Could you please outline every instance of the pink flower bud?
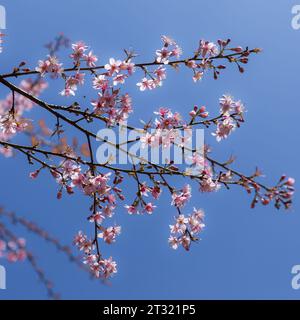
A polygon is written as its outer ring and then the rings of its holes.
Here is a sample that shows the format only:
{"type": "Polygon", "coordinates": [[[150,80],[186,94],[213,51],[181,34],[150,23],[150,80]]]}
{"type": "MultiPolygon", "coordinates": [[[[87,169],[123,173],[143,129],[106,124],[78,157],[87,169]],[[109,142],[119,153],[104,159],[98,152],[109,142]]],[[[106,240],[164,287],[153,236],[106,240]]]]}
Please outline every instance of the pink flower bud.
{"type": "Polygon", "coordinates": [[[193,110],[189,112],[189,114],[191,117],[195,117],[196,116],[196,112],[193,110]]]}
{"type": "Polygon", "coordinates": [[[261,200],[262,204],[264,205],[268,205],[270,203],[270,199],[266,198],[262,199],[261,200]]]}
{"type": "Polygon", "coordinates": [[[202,113],[206,111],[206,107],[205,106],[201,106],[200,110],[199,108],[199,113],[202,113]]]}
{"type": "Polygon", "coordinates": [[[243,48],[239,46],[239,47],[229,49],[232,51],[239,53],[243,51],[243,48]]]}
{"type": "Polygon", "coordinates": [[[125,200],[125,196],[122,194],[119,195],[120,200],[123,200],[121,201],[125,200]]]}
{"type": "Polygon", "coordinates": [[[69,194],[73,194],[74,192],[72,187],[68,186],[66,186],[67,193],[69,194]]]}
{"type": "Polygon", "coordinates": [[[286,175],[282,175],[280,178],[280,182],[281,182],[286,179],[286,175]]]}
{"type": "Polygon", "coordinates": [[[241,58],[239,61],[242,63],[247,64],[248,62],[248,58],[241,58]]]}
{"type": "Polygon", "coordinates": [[[285,184],[288,186],[293,186],[295,182],[295,179],[290,177],[290,179],[289,177],[285,184]]]}
{"type": "Polygon", "coordinates": [[[32,172],[29,174],[30,178],[34,179],[37,178],[38,174],[39,174],[39,170],[35,170],[37,171],[32,172]]]}
{"type": "Polygon", "coordinates": [[[240,66],[238,66],[239,71],[240,73],[244,73],[244,68],[240,66]]]}

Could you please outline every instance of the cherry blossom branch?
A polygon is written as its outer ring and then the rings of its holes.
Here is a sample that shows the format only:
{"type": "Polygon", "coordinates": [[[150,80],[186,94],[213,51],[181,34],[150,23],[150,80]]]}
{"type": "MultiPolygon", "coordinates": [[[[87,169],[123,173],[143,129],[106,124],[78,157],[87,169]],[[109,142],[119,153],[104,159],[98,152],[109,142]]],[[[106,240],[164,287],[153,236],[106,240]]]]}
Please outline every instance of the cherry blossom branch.
{"type": "Polygon", "coordinates": [[[252,207],[259,202],[265,205],[274,200],[276,209],[282,206],[289,209],[294,189],[294,180],[285,176],[281,177],[275,186],[269,188],[256,180],[261,174],[258,169],[250,176],[231,169],[232,158],[223,163],[212,158],[208,146],[204,146],[204,152],[200,153],[197,148],[183,147],[185,137],[178,143],[176,139],[181,131],[202,126],[206,128],[214,127],[213,135],[218,142],[226,138],[244,122],[244,104],[228,95],[223,95],[219,100],[220,114],[210,118],[205,106],[200,107],[196,106],[189,112],[189,119],[185,123],[178,112],[173,112],[168,108],[160,108],[156,113],[156,120],[145,123],[141,130],[126,124],[132,109],[132,99],[127,93],[122,94],[121,87],[137,68],[143,72],[144,77],[137,85],[141,91],[154,89],[161,86],[166,77],[167,66],[178,68],[181,64],[193,71],[193,82],[200,81],[207,70],[212,70],[215,80],[226,66],[213,63],[222,60],[236,64],[240,73],[244,72],[243,64],[247,64],[250,54],[257,53],[261,50],[238,47],[229,47],[230,40],[218,40],[217,44],[201,39],[198,48],[190,58],[180,59],[183,50],[170,37],[162,36],[163,47],[155,52],[156,58],[151,62],[133,63],[136,54],[125,50],[126,58],[122,61],[111,58],[107,64],[95,65],[98,59],[82,41],[72,45],[72,52],[69,56],[74,64],[72,68],[63,68],[55,54],[59,46],[65,44],[64,38],[58,38],[56,44],[49,45],[50,55],[44,60],[40,60],[35,71],[23,68],[25,63],[21,63],[13,72],[0,76],[0,83],[11,91],[0,112],[0,152],[7,156],[13,149],[26,155],[30,163],[35,162],[42,166],[30,174],[31,178],[36,178],[42,169],[48,170],[59,185],[58,200],[65,189],[69,195],[79,188],[91,201],[89,221],[93,224],[93,235],[91,239],[80,231],[75,237],[74,244],[85,253],[84,261],[96,277],[107,279],[117,272],[116,264],[110,256],[107,260],[100,250],[99,238],[109,245],[115,242],[121,231],[121,226],[105,226],[114,213],[118,200],[123,201],[125,197],[120,187],[124,178],[122,173],[136,181],[137,189],[136,196],[131,205],[124,205],[129,214],[152,214],[156,206],[152,203],[159,198],[163,189],[167,189],[178,214],[175,218],[175,224],[170,226],[169,244],[175,249],[181,245],[188,251],[192,242],[197,240],[204,227],[204,213],[200,208],[187,215],[183,213],[183,208],[191,198],[191,186],[187,184],[180,188],[171,185],[168,180],[170,176],[187,178],[196,183],[201,192],[215,192],[222,186],[238,185],[253,194],[252,207]],[[69,106],[50,104],[38,97],[47,84],[42,80],[46,75],[64,81],[64,89],[59,93],[65,97],[74,96],[79,86],[84,85],[85,75],[90,73],[92,80],[92,86],[98,93],[97,99],[91,101],[93,112],[75,102],[69,106]],[[191,154],[191,164],[183,169],[171,159],[162,165],[134,154],[122,146],[139,141],[146,147],[177,146],[183,153],[187,149],[191,154]],[[31,123],[22,117],[24,109],[29,110],[34,104],[52,115],[56,121],[54,131],[49,130],[45,124],[40,125],[42,138],[32,129],[27,130],[33,144],[29,146],[13,143],[9,140],[18,132],[25,132],[31,123]],[[132,163],[132,168],[113,166],[110,159],[99,164],[93,151],[92,138],[110,146],[116,151],[125,153],[132,163]],[[102,127],[121,127],[140,134],[139,137],[117,143],[101,137],[90,130],[88,126],[93,120],[98,120],[102,127]],[[71,146],[60,137],[64,132],[65,126],[72,128],[86,140],[80,151],[84,158],[79,155],[77,143],[71,146]],[[38,74],[36,81],[23,80],[18,86],[5,79],[9,78],[25,76],[38,74]],[[51,138],[58,137],[58,142],[54,143],[51,138]],[[146,200],[150,194],[154,201],[146,200]],[[139,165],[133,161],[139,159],[139,165]]]}
{"type": "MultiPolygon", "coordinates": [[[[227,60],[230,62],[236,62],[235,57],[247,56],[252,53],[258,53],[262,50],[258,48],[250,49],[246,48],[246,49],[239,52],[232,53],[225,55],[222,53],[216,56],[210,57],[209,58],[210,61],[221,59],[227,60]]],[[[60,72],[65,73],[77,71],[93,71],[98,70],[105,69],[105,65],[102,65],[90,67],[79,67],[75,65],[75,66],[68,68],[62,69],[60,72]]],[[[0,77],[5,78],[24,76],[33,75],[39,74],[39,71],[33,70],[25,70],[27,71],[19,72],[21,71],[15,72],[7,73],[0,75],[0,77]]],[[[203,59],[202,57],[194,56],[193,57],[171,61],[167,64],[170,66],[175,67],[181,64],[187,65],[190,61],[202,61],[203,59]]],[[[147,67],[152,66],[163,66],[167,65],[163,62],[159,62],[157,60],[150,62],[136,63],[135,66],[143,70],[147,67]]]]}
{"type": "MultiPolygon", "coordinates": [[[[8,146],[21,152],[25,154],[29,159],[33,159],[39,163],[44,167],[61,174],[55,166],[49,165],[45,162],[38,158],[31,153],[40,153],[44,155],[48,158],[49,156],[53,156],[73,161],[91,167],[101,167],[118,172],[122,172],[126,173],[130,175],[135,175],[136,173],[149,176],[158,175],[172,175],[177,176],[188,177],[195,180],[200,180],[203,178],[198,175],[187,175],[185,171],[176,171],[168,168],[168,169],[161,171],[158,166],[152,164],[156,171],[152,171],[138,170],[135,166],[133,170],[128,169],[113,167],[107,164],[99,164],[92,161],[88,162],[83,160],[79,157],[73,157],[66,154],[61,153],[57,153],[28,146],[14,144],[0,140],[0,144],[4,146],[4,147],[8,146]],[[32,151],[29,153],[25,152],[24,150],[32,151]]],[[[225,164],[218,161],[208,156],[204,157],[214,166],[218,166],[225,170],[225,171],[235,175],[241,179],[235,182],[231,181],[224,181],[220,180],[220,184],[221,183],[225,185],[233,184],[245,186],[245,184],[249,183],[256,188],[260,187],[269,193],[273,191],[275,187],[270,187],[266,186],[261,183],[254,180],[253,178],[261,176],[259,172],[254,175],[248,176],[237,171],[229,167],[225,164]]],[[[218,182],[217,178],[214,182],[218,182]]]]}

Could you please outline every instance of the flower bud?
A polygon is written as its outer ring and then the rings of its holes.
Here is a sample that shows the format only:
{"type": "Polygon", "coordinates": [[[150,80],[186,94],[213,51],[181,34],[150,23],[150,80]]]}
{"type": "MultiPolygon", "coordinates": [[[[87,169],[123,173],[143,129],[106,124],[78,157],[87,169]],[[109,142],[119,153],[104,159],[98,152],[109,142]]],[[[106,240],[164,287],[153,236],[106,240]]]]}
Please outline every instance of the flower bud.
{"type": "Polygon", "coordinates": [[[284,183],[288,186],[293,186],[295,182],[295,179],[290,177],[289,177],[287,181],[284,183]]]}
{"type": "Polygon", "coordinates": [[[201,106],[200,110],[199,108],[199,113],[202,113],[206,111],[206,107],[205,106],[201,106]]]}

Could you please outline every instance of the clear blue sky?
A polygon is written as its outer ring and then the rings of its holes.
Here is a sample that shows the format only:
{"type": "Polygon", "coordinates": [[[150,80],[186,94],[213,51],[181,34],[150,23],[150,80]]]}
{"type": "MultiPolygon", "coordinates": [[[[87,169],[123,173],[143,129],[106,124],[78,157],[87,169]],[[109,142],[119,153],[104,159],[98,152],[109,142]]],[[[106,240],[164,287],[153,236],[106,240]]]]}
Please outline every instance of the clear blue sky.
{"type": "MultiPolygon", "coordinates": [[[[0,54],[0,73],[7,71],[24,59],[33,66],[47,51],[41,46],[61,30],[73,40],[84,40],[105,63],[110,56],[121,57],[123,48],[132,47],[146,59],[151,58],[155,49],[161,45],[160,35],[165,34],[172,36],[182,46],[185,53],[193,52],[200,38],[215,40],[229,37],[238,45],[264,48],[263,54],[252,58],[245,74],[241,75],[233,68],[225,71],[218,82],[207,76],[202,83],[194,84],[189,74],[170,72],[163,87],[150,93],[139,93],[132,80],[127,90],[134,96],[135,108],[134,120],[151,114],[154,107],[167,106],[184,113],[195,104],[205,104],[213,114],[218,112],[218,98],[224,93],[230,93],[245,102],[247,108],[246,123],[227,140],[219,144],[210,139],[216,156],[224,159],[231,154],[237,155],[237,169],[249,172],[257,165],[265,172],[265,182],[273,183],[284,172],[299,180],[299,118],[300,32],[291,28],[291,9],[295,2],[287,0],[269,1],[250,0],[202,1],[157,1],[102,1],[96,0],[74,1],[1,0],[7,11],[7,34],[4,53],[0,54]]],[[[170,223],[175,212],[166,193],[160,202],[160,206],[152,216],[129,217],[120,206],[113,220],[123,225],[123,232],[116,244],[105,249],[106,254],[111,253],[118,262],[119,272],[109,287],[91,280],[61,254],[22,229],[18,229],[20,234],[28,238],[28,245],[36,254],[40,265],[45,269],[63,298],[88,299],[130,299],[163,298],[177,299],[283,298],[300,299],[300,292],[291,288],[291,269],[294,264],[300,264],[300,231],[299,197],[295,197],[293,209],[289,212],[278,211],[273,207],[258,207],[254,210],[249,209],[250,199],[242,189],[224,190],[210,195],[197,193],[195,186],[193,201],[188,205],[205,208],[207,227],[199,244],[194,245],[189,253],[169,249],[167,242],[170,223]]],[[[88,231],[90,227],[85,219],[88,213],[88,201],[79,194],[56,201],[56,186],[45,174],[35,181],[28,180],[29,166],[20,155],[13,159],[1,159],[0,203],[7,208],[38,222],[65,243],[70,244],[74,233],[80,229],[88,231]]],[[[1,261],[8,269],[7,291],[0,291],[0,299],[17,298],[45,299],[45,292],[27,263],[11,265],[1,261]]],[[[56,94],[59,86],[56,85],[43,96],[53,103],[62,100],[56,94]]],[[[7,93],[0,87],[1,99],[7,93]]]]}

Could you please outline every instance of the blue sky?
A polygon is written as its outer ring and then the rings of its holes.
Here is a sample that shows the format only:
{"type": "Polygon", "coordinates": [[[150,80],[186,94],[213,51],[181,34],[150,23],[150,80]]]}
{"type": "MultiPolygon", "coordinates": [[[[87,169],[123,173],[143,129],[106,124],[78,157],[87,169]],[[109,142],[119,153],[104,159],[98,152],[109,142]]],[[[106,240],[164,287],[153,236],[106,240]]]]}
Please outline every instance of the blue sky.
{"type": "MultiPolygon", "coordinates": [[[[296,1],[236,1],[168,1],[100,1],[96,0],[74,1],[1,0],[7,11],[7,26],[4,52],[0,55],[0,72],[4,73],[24,59],[32,66],[47,53],[42,45],[62,31],[73,40],[84,40],[105,63],[110,56],[122,57],[122,49],[132,47],[139,53],[141,61],[152,59],[154,50],[161,46],[160,37],[163,33],[172,36],[182,47],[186,55],[193,52],[202,38],[215,41],[220,38],[231,38],[236,45],[263,48],[263,53],[252,58],[243,76],[232,66],[216,82],[208,76],[199,84],[192,83],[190,74],[182,71],[178,74],[170,71],[162,88],[151,92],[139,93],[133,80],[128,84],[128,92],[132,94],[135,106],[134,120],[150,117],[154,109],[160,106],[168,106],[185,113],[195,104],[205,104],[213,115],[218,112],[218,98],[224,93],[230,93],[245,103],[247,108],[246,123],[227,140],[217,144],[209,137],[216,158],[224,159],[232,154],[237,156],[236,168],[248,173],[258,165],[266,175],[265,182],[272,184],[283,173],[299,178],[298,160],[300,128],[298,124],[300,93],[298,81],[300,72],[300,32],[291,28],[291,9],[296,1]]],[[[273,206],[250,209],[250,199],[245,191],[238,188],[213,194],[199,194],[195,186],[193,199],[188,208],[200,207],[205,210],[207,227],[199,244],[194,245],[189,253],[169,249],[167,241],[169,231],[168,226],[175,214],[166,191],[160,202],[160,206],[152,216],[129,217],[120,206],[113,220],[123,225],[123,232],[116,244],[105,248],[105,254],[111,254],[118,261],[119,272],[108,287],[92,280],[62,255],[33,235],[27,235],[23,229],[18,229],[19,234],[28,237],[28,246],[35,252],[39,262],[65,299],[206,299],[279,298],[300,299],[300,292],[291,288],[291,267],[300,263],[300,234],[299,198],[296,193],[293,209],[289,212],[277,211],[273,206]]],[[[12,159],[1,159],[0,202],[6,208],[37,222],[67,244],[71,243],[74,233],[81,229],[87,232],[91,226],[86,223],[89,202],[79,194],[56,201],[56,184],[45,175],[34,181],[28,179],[29,168],[24,158],[18,156],[12,159]]],[[[0,299],[46,298],[44,289],[27,263],[13,265],[0,261],[7,269],[7,290],[0,292],[0,299]]],[[[59,85],[55,84],[42,97],[52,102],[63,101],[57,94],[59,85]]],[[[8,92],[0,87],[1,99],[8,92]]],[[[128,183],[128,193],[134,190],[128,183]]]]}

